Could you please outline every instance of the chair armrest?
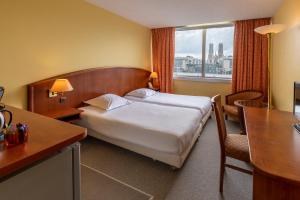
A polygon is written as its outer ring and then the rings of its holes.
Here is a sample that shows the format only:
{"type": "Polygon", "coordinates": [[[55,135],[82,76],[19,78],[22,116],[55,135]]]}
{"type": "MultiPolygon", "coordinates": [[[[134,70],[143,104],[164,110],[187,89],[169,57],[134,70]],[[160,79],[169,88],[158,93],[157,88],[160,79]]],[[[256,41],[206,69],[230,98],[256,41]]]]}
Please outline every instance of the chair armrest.
{"type": "Polygon", "coordinates": [[[261,91],[251,90],[244,90],[246,91],[242,91],[231,94],[225,96],[225,101],[227,105],[234,105],[234,101],[239,100],[258,100],[262,98],[263,97],[263,93],[261,91]]]}

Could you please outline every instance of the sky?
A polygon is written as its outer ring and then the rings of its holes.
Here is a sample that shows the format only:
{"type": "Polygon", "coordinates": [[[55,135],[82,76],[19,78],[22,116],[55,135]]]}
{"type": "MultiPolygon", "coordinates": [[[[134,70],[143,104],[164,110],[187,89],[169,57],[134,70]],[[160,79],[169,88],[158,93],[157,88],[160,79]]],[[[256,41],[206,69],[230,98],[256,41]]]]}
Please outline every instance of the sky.
{"type": "MultiPolygon", "coordinates": [[[[175,57],[184,57],[188,55],[199,58],[202,58],[202,31],[203,30],[199,29],[198,30],[176,31],[175,36],[175,57]]],[[[208,52],[208,47],[210,42],[214,44],[214,51],[217,52],[218,48],[218,44],[222,42],[224,46],[224,55],[227,56],[231,55],[232,57],[233,45],[234,27],[224,27],[222,28],[217,28],[207,29],[206,38],[207,42],[206,43],[206,52],[208,52]]],[[[206,58],[208,54],[209,53],[206,53],[206,58]]]]}

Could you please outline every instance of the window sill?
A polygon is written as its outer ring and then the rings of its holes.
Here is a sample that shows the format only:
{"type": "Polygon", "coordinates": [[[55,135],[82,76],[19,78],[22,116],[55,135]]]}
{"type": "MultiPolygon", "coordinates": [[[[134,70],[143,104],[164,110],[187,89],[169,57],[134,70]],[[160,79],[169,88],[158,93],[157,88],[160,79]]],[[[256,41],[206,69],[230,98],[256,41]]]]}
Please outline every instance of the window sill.
{"type": "Polygon", "coordinates": [[[232,81],[231,79],[217,78],[209,78],[205,77],[207,78],[199,77],[186,77],[178,76],[174,76],[173,79],[176,80],[194,81],[199,82],[203,82],[220,83],[226,83],[230,84],[232,81]]]}

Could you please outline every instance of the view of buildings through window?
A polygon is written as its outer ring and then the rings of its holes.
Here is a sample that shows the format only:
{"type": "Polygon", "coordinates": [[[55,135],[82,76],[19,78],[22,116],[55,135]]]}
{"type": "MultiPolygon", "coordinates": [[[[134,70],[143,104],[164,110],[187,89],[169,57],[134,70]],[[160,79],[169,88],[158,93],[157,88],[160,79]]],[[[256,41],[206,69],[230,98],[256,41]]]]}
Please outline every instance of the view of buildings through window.
{"type": "Polygon", "coordinates": [[[233,44],[234,30],[234,26],[227,26],[225,27],[217,27],[201,29],[183,30],[182,29],[176,30],[175,39],[175,51],[174,74],[175,77],[201,77],[216,78],[231,79],[232,73],[233,44]]]}

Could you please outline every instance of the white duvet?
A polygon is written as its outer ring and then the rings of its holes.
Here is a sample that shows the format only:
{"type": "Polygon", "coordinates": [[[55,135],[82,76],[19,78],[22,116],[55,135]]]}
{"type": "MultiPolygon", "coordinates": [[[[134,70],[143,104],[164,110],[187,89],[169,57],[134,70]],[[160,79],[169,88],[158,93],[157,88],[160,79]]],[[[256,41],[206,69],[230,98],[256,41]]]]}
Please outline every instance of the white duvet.
{"type": "Polygon", "coordinates": [[[126,95],[125,98],[126,98],[133,101],[137,101],[156,104],[167,105],[190,108],[199,109],[202,113],[204,115],[210,110],[211,106],[211,101],[209,97],[201,96],[197,96],[181,95],[175,94],[163,93],[157,92],[156,94],[148,97],[144,98],[135,97],[126,95]]]}
{"type": "Polygon", "coordinates": [[[134,144],[164,152],[175,154],[181,154],[189,145],[197,132],[202,120],[203,116],[199,110],[179,107],[167,106],[138,102],[134,102],[134,103],[114,109],[115,110],[106,111],[90,106],[79,108],[84,111],[81,115],[82,119],[79,125],[83,126],[99,133],[107,137],[124,141],[134,144]]]}

